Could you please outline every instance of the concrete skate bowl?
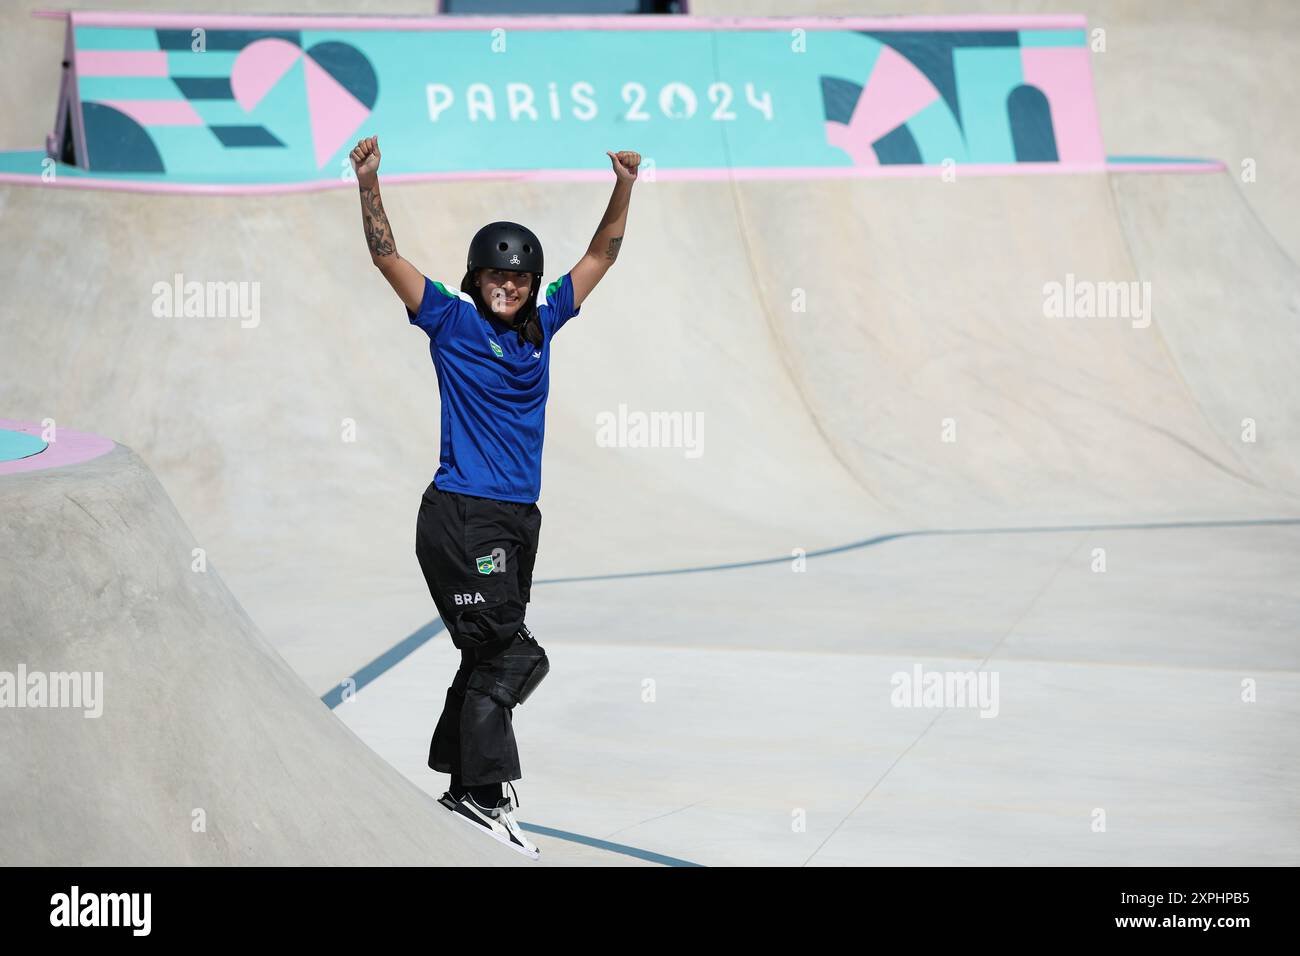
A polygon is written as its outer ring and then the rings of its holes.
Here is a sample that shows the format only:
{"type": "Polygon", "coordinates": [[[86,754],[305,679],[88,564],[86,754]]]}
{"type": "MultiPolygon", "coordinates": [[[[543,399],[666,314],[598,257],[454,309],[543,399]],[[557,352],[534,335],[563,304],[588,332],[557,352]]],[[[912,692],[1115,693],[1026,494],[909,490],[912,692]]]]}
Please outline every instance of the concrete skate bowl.
{"type": "MultiPolygon", "coordinates": [[[[531,620],[557,667],[519,722],[527,785],[523,821],[708,863],[1013,862],[1294,862],[1295,761],[1297,566],[1294,356],[1295,274],[1272,202],[1224,173],[958,176],[673,180],[639,184],[622,261],[556,343],[542,506],[545,517],[531,620]],[[1005,696],[998,719],[889,705],[890,679],[914,667],[999,672],[1005,696]],[[593,422],[619,408],[703,412],[705,449],[605,447],[593,439],[593,422]],[[1068,279],[1153,284],[1150,316],[1047,317],[1043,286],[1068,279]],[[1241,699],[1243,679],[1272,689],[1249,707],[1241,699]],[[1106,837],[1089,828],[1098,807],[1114,822],[1106,837]]],[[[363,672],[369,682],[337,715],[392,765],[427,789],[443,781],[422,767],[433,705],[454,665],[410,553],[415,503],[435,464],[436,412],[426,350],[366,263],[347,191],[237,198],[3,188],[5,217],[39,224],[40,240],[2,264],[15,343],[0,399],[18,413],[79,421],[129,440],[156,469],[254,619],[318,695],[363,672]],[[150,315],[152,285],[175,277],[259,282],[260,324],[150,315]],[[75,283],[32,282],[49,259],[67,264],[75,283]],[[358,441],[341,441],[343,420],[355,422],[358,441]]],[[[434,277],[449,281],[471,228],[491,218],[523,218],[546,239],[551,278],[579,256],[603,205],[607,183],[514,180],[386,187],[399,249],[434,277]]],[[[1101,125],[1131,124],[1114,79],[1150,68],[1150,54],[1092,58],[1110,106],[1101,125]]],[[[1156,143],[1107,135],[1130,152],[1200,153],[1173,134],[1156,143]]]]}
{"type": "Polygon", "coordinates": [[[198,565],[194,541],[158,482],[130,449],[108,443],[96,458],[0,476],[0,603],[4,609],[0,768],[0,865],[301,865],[305,864],[506,865],[527,861],[468,832],[384,762],[332,715],[259,633],[213,568],[198,565]]]}
{"type": "Polygon", "coordinates": [[[1250,213],[1225,174],[1206,175],[1081,177],[1047,183],[1018,179],[969,181],[946,191],[932,183],[892,183],[890,189],[739,185],[734,189],[755,283],[764,291],[768,323],[810,413],[838,458],[871,495],[912,526],[1007,522],[1032,523],[1295,513],[1300,485],[1300,402],[1289,358],[1300,344],[1300,272],[1250,213]],[[1046,287],[1087,284],[1100,276],[1151,296],[1149,315],[1053,317],[1044,308],[1046,287]],[[833,307],[791,312],[790,290],[827,297],[846,287],[833,307]],[[940,438],[944,421],[951,424],[950,442],[940,438]]]}

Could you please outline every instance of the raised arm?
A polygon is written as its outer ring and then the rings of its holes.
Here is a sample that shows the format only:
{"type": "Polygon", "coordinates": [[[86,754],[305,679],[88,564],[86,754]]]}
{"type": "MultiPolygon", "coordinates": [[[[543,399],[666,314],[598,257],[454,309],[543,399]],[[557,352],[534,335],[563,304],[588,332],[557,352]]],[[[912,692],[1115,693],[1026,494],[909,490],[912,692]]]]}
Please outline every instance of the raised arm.
{"type": "Polygon", "coordinates": [[[377,267],[409,310],[418,313],[423,297],[425,280],[421,271],[397,253],[391,227],[383,207],[377,175],[380,159],[377,137],[370,137],[359,141],[350,156],[359,186],[363,227],[373,264],[377,267]]]}
{"type": "Polygon", "coordinates": [[[617,154],[608,151],[617,178],[608,206],[585,254],[571,270],[575,308],[579,306],[617,259],[625,230],[632,187],[636,179],[642,156],[632,151],[621,151],[617,154]]]}

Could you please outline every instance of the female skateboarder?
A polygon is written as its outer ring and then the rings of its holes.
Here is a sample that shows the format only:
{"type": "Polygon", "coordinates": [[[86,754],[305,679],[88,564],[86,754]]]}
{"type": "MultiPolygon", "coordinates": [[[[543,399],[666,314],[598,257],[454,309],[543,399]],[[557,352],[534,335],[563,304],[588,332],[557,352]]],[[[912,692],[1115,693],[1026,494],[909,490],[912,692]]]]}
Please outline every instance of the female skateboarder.
{"type": "Polygon", "coordinates": [[[636,152],[608,153],[617,179],[608,206],[584,256],[540,296],[544,261],[541,242],[526,226],[498,221],[482,227],[470,242],[466,271],[457,291],[429,279],[398,253],[381,199],[377,174],[381,158],[376,136],[360,140],[350,154],[359,186],[364,230],[372,260],[406,306],[409,321],[428,333],[441,403],[440,467],[423,495],[417,519],[416,551],[428,588],[461,659],[431,741],[428,766],[451,775],[450,788],[439,801],[460,818],[535,860],[540,853],[513,819],[518,797],[511,782],[522,777],[512,725],[512,708],[527,698],[548,671],[547,657],[524,624],[541,519],[538,504],[551,340],[615,262],[624,234],[631,192],[641,159],[636,152]],[[502,793],[502,782],[509,783],[514,799],[502,793]]]}

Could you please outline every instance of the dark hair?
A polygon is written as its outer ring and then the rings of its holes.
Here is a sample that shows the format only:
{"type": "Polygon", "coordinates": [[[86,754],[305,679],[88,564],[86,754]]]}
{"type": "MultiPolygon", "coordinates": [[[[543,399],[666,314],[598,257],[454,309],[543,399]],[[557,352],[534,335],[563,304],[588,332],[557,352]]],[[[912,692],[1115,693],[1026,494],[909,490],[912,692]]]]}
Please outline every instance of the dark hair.
{"type": "MultiPolygon", "coordinates": [[[[542,276],[533,273],[529,299],[519,310],[511,327],[521,338],[539,349],[543,343],[543,334],[537,302],[542,276]]],[[[460,286],[462,292],[472,297],[480,314],[485,318],[496,317],[485,302],[475,281],[475,272],[480,270],[468,270],[465,275],[460,286]]]]}

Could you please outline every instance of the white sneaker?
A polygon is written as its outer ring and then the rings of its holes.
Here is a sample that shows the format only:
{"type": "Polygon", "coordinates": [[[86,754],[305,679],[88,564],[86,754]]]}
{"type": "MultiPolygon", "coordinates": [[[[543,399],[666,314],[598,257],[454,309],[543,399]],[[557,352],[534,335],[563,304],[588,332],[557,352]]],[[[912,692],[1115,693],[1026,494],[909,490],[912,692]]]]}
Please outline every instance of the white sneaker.
{"type": "Polygon", "coordinates": [[[494,807],[485,807],[479,804],[468,791],[458,800],[447,790],[438,801],[460,819],[534,860],[539,859],[540,849],[526,836],[513,816],[513,811],[517,806],[517,795],[511,782],[510,789],[516,797],[502,796],[494,807]]]}

